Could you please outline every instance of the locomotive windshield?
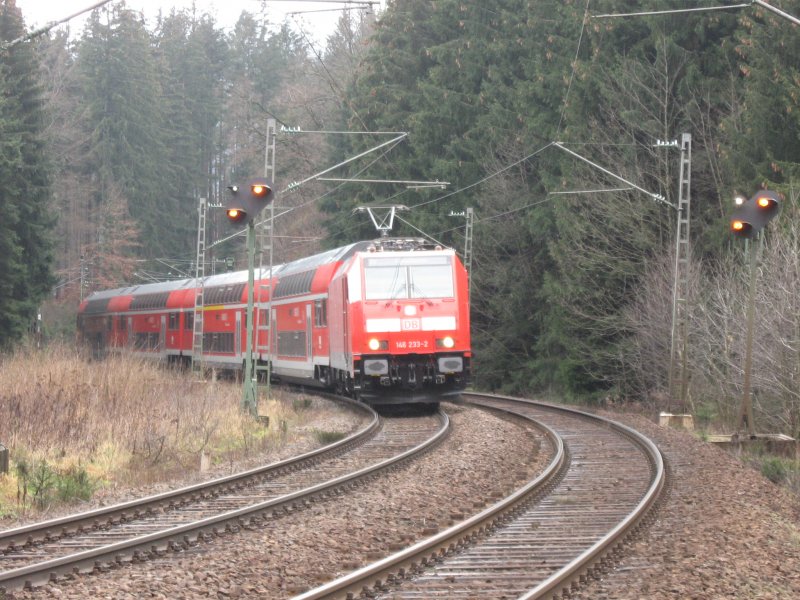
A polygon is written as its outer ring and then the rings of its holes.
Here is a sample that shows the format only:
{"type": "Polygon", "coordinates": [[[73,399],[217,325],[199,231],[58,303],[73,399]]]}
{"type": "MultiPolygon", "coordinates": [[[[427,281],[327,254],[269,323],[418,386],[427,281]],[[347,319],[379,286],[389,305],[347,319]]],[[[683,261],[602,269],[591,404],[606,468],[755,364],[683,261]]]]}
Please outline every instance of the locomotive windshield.
{"type": "Polygon", "coordinates": [[[454,294],[453,270],[450,256],[413,256],[409,257],[372,257],[365,259],[365,300],[373,300],[431,298],[452,298],[454,294]]]}

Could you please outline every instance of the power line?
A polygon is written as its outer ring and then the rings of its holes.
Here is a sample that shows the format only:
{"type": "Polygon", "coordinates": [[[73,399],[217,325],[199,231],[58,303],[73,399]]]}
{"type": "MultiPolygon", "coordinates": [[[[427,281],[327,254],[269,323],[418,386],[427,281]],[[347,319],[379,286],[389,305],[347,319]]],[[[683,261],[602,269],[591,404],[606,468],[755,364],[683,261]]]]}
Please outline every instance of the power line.
{"type": "Polygon", "coordinates": [[[84,13],[101,7],[112,0],[101,0],[101,1],[68,16],[58,20],[52,21],[40,28],[13,40],[0,45],[0,49],[6,50],[18,44],[32,39],[49,31],[58,25],[66,22],[84,13]]]}
{"type": "Polygon", "coordinates": [[[655,200],[666,205],[675,210],[679,208],[667,201],[662,195],[651,192],[633,183],[595,163],[575,152],[565,147],[562,142],[552,142],[554,146],[585,162],[591,166],[608,175],[636,189],[649,196],[655,200]]]}
{"type": "MultiPolygon", "coordinates": [[[[377,157],[357,173],[356,176],[361,174],[383,157],[408,136],[407,132],[401,132],[393,139],[383,143],[316,174],[306,178],[300,182],[295,182],[282,191],[283,192],[295,189],[304,183],[314,179],[337,168],[382,148],[388,147],[377,157]]],[[[273,216],[275,220],[287,214],[316,202],[322,199],[346,184],[342,183],[332,190],[317,198],[311,200],[296,207],[290,208],[280,214],[273,216]]],[[[208,247],[210,249],[241,235],[245,231],[242,230],[215,242],[208,247]]],[[[256,225],[260,225],[266,221],[256,223],[256,225]]]]}
{"type": "Polygon", "coordinates": [[[556,132],[557,137],[560,134],[561,128],[565,115],[567,106],[568,98],[575,75],[577,67],[580,49],[588,17],[589,6],[590,0],[587,0],[585,10],[575,54],[575,57],[572,64],[572,71],[566,92],[563,100],[561,113],[556,132]]]}
{"type": "Polygon", "coordinates": [[[550,197],[544,199],[533,202],[520,207],[477,220],[479,223],[488,221],[492,220],[531,208],[537,206],[546,202],[550,201],[550,197]]]}
{"type": "Polygon", "coordinates": [[[655,11],[647,11],[627,13],[615,13],[596,15],[591,15],[590,18],[598,19],[605,18],[619,18],[637,16],[653,16],[697,12],[703,12],[744,8],[750,7],[755,2],[748,2],[750,3],[733,5],[710,7],[701,7],[682,9],[675,9],[655,11]]]}
{"type": "Polygon", "coordinates": [[[440,197],[411,206],[410,208],[415,208],[440,201],[447,198],[477,186],[524,162],[537,155],[557,143],[551,142],[522,158],[502,168],[471,184],[453,191],[440,197]]]}
{"type": "Polygon", "coordinates": [[[755,4],[780,16],[796,25],[800,25],[800,19],[797,18],[761,0],[751,0],[750,2],[742,4],[708,7],[700,7],[684,9],[676,9],[656,11],[649,11],[626,13],[614,13],[589,16],[592,18],[599,19],[602,18],[618,18],[640,16],[656,16],[682,13],[701,12],[748,8],[755,4]]]}
{"type": "Polygon", "coordinates": [[[438,244],[442,246],[446,246],[447,245],[434,238],[430,235],[426,233],[409,222],[396,215],[396,218],[410,227],[424,236],[430,239],[438,244]]]}

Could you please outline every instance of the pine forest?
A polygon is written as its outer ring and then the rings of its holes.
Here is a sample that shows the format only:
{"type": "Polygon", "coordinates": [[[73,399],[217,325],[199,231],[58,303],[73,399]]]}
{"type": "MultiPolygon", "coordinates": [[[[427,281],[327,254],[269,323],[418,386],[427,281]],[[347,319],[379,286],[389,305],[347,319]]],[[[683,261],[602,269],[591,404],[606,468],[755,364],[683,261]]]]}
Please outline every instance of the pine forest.
{"type": "MultiPolygon", "coordinates": [[[[393,234],[429,237],[462,253],[471,244],[471,305],[475,388],[515,394],[534,393],[590,402],[634,402],[734,422],[741,393],[751,253],[758,252],[753,349],[753,398],[759,414],[774,430],[800,435],[800,29],[793,22],[759,5],[713,0],[390,0],[383,11],[346,10],[336,13],[337,27],[322,49],[300,27],[272,19],[269,2],[256,3],[228,30],[200,11],[166,10],[150,21],[121,0],[94,9],[81,32],[63,26],[14,44],[30,30],[14,0],[0,1],[0,346],[5,352],[35,340],[73,339],[78,304],[90,291],[194,275],[200,198],[219,206],[230,184],[263,173],[267,118],[277,119],[275,257],[282,262],[377,235],[372,223],[356,207],[404,205],[393,234]],[[691,194],[690,253],[681,264],[685,281],[687,407],[670,406],[670,360],[673,356],[676,256],[684,182],[691,194]],[[750,197],[763,188],[780,193],[780,215],[747,244],[729,231],[735,196],[750,197]],[[690,172],[681,172],[686,134],[691,138],[690,172]],[[442,182],[432,186],[408,186],[390,181],[442,182]],[[408,135],[376,151],[366,152],[402,133],[408,135]],[[376,179],[385,183],[346,182],[341,179],[376,179]],[[467,210],[475,217],[467,240],[467,210]]],[[[206,274],[246,266],[244,238],[212,207],[207,220],[207,240],[217,243],[207,255],[206,274]]],[[[800,16],[800,0],[770,2],[790,15],[800,16]]]]}

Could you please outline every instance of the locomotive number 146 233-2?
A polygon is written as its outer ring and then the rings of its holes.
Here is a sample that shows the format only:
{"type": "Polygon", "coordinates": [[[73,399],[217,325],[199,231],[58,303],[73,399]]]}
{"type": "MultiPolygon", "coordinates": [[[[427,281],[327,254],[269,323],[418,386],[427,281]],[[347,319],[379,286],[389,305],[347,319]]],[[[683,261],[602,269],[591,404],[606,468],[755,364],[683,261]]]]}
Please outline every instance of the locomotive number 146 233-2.
{"type": "Polygon", "coordinates": [[[429,346],[429,342],[426,340],[418,341],[420,340],[405,341],[407,340],[397,340],[396,343],[396,349],[427,349],[429,346]]]}

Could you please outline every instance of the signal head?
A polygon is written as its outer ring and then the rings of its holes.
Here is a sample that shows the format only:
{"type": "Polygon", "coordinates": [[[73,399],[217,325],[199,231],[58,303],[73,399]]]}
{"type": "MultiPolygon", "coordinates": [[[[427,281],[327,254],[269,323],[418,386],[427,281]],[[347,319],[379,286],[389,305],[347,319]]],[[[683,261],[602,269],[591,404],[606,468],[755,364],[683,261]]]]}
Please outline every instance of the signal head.
{"type": "Polygon", "coordinates": [[[248,181],[247,186],[243,189],[236,185],[227,186],[230,192],[226,205],[226,215],[231,223],[251,222],[258,214],[272,199],[272,183],[264,178],[253,178],[248,181]]]}
{"type": "Polygon", "coordinates": [[[248,210],[246,204],[240,196],[239,191],[239,186],[235,184],[228,186],[229,192],[225,207],[228,220],[232,223],[239,223],[247,219],[248,210]]]}
{"type": "Polygon", "coordinates": [[[751,238],[756,234],[777,214],[780,204],[780,197],[778,193],[770,190],[762,190],[746,201],[739,204],[731,219],[731,231],[738,237],[751,238]]]}

